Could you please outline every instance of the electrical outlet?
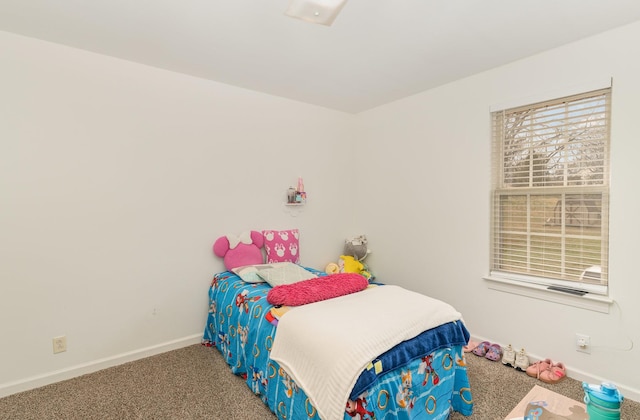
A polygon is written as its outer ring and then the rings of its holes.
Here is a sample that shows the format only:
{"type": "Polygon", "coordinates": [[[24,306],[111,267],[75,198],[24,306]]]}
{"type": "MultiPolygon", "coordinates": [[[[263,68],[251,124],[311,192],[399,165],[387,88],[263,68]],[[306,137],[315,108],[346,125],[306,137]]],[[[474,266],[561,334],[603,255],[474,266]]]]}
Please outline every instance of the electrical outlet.
{"type": "Polygon", "coordinates": [[[68,349],[67,348],[66,336],[61,336],[57,337],[53,337],[53,353],[55,354],[59,353],[64,352],[68,349]]]}
{"type": "Polygon", "coordinates": [[[575,339],[576,347],[576,351],[585,353],[589,354],[591,353],[591,349],[590,336],[583,334],[576,334],[575,339]]]}

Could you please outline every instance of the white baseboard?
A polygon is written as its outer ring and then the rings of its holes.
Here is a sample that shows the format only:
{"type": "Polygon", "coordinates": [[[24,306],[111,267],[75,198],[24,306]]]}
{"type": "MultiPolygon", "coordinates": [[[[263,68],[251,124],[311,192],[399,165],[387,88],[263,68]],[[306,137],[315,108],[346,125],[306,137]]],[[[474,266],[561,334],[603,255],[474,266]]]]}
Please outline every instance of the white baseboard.
{"type": "Polygon", "coordinates": [[[144,348],[85,363],[78,365],[13,382],[0,384],[0,398],[14,394],[76,377],[133,361],[196,344],[201,342],[202,334],[193,334],[195,335],[185,337],[167,342],[144,348]]]}
{"type": "MultiPolygon", "coordinates": [[[[583,371],[574,369],[567,365],[567,376],[578,381],[598,385],[604,382],[611,382],[605,379],[583,371]]],[[[640,402],[640,390],[616,383],[616,386],[625,399],[627,399],[640,402]]],[[[545,359],[544,358],[531,353],[527,353],[530,363],[531,363],[545,359]]],[[[482,337],[473,336],[472,340],[479,342],[485,341],[494,342],[482,337]]]]}
{"type": "MultiPolygon", "coordinates": [[[[567,366],[567,376],[576,380],[593,384],[599,385],[605,382],[611,382],[605,379],[579,370],[573,369],[569,366],[567,366]]],[[[634,400],[632,401],[640,402],[640,390],[629,387],[622,384],[617,384],[616,382],[616,386],[625,399],[634,400]]],[[[541,360],[537,358],[533,361],[541,360]]]]}

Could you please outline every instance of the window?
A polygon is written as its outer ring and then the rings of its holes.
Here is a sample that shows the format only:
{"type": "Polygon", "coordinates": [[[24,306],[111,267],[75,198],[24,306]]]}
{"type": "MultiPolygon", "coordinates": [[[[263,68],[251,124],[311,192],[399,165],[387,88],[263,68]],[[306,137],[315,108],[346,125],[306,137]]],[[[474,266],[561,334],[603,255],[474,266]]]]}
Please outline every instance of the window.
{"type": "Polygon", "coordinates": [[[525,106],[492,112],[493,162],[492,188],[493,192],[491,242],[491,275],[508,279],[606,294],[608,278],[608,220],[609,188],[610,101],[611,89],[607,88],[582,94],[525,106]]]}

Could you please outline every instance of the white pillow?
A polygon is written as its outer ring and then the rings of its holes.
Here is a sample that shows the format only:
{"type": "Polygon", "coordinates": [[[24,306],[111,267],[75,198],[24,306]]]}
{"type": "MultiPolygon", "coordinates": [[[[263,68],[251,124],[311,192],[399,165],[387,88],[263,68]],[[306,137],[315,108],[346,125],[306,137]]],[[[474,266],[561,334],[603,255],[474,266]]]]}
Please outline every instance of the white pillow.
{"type": "Polygon", "coordinates": [[[265,280],[259,276],[259,272],[263,270],[276,268],[291,263],[273,263],[269,264],[263,264],[249,265],[233,268],[231,271],[240,277],[244,281],[250,283],[258,283],[265,282],[265,280]]]}
{"type": "Polygon", "coordinates": [[[284,285],[291,284],[318,277],[315,274],[293,263],[279,263],[283,266],[261,270],[257,272],[258,276],[265,280],[267,283],[273,287],[280,285],[284,285]]]}

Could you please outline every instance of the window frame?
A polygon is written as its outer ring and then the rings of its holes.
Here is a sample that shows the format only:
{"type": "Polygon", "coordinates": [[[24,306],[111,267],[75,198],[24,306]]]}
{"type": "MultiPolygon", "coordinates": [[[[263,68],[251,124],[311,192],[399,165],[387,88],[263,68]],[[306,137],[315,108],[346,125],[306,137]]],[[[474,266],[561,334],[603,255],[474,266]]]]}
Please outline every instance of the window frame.
{"type": "MultiPolygon", "coordinates": [[[[609,230],[608,232],[610,183],[611,107],[612,90],[610,80],[608,85],[575,93],[567,94],[548,100],[533,101],[515,106],[496,108],[491,109],[492,169],[491,199],[490,254],[489,276],[484,279],[524,285],[528,284],[535,288],[554,286],[601,295],[608,295],[609,230]],[[500,214],[500,197],[511,195],[561,195],[563,205],[567,194],[588,194],[586,193],[600,194],[600,256],[601,268],[604,278],[597,283],[538,276],[499,269],[495,262],[500,258],[499,247],[496,243],[496,237],[500,234],[498,225],[502,220],[500,214]],[[505,169],[502,163],[504,142],[504,122],[502,127],[496,127],[496,114],[501,113],[528,110],[541,110],[553,104],[570,103],[583,99],[603,95],[605,99],[605,111],[604,124],[606,132],[604,148],[602,185],[567,185],[566,178],[563,186],[543,187],[533,185],[533,169],[528,173],[528,186],[504,188],[505,169]],[[501,150],[495,150],[499,146],[501,150]]],[[[562,208],[562,241],[566,235],[565,206],[562,208]]],[[[528,212],[526,219],[527,226],[531,224],[531,216],[528,212]]],[[[527,242],[527,253],[531,245],[527,242]]],[[[560,255],[565,253],[564,247],[560,255]]],[[[564,268],[564,260],[560,263],[564,268]]],[[[529,197],[526,205],[530,204],[529,197]]],[[[527,241],[531,241],[528,235],[527,241]]]]}

